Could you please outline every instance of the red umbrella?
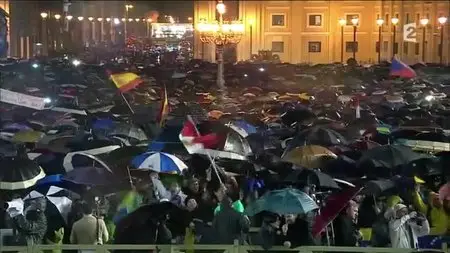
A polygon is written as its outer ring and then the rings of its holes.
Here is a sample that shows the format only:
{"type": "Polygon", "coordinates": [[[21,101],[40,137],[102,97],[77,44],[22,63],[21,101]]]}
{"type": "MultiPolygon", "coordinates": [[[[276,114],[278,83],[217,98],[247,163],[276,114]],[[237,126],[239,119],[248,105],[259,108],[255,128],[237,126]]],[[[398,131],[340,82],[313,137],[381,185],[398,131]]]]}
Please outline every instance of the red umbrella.
{"type": "Polygon", "coordinates": [[[314,237],[318,236],[322,232],[338,215],[346,206],[350,200],[354,198],[361,190],[363,188],[357,187],[353,188],[350,188],[341,192],[334,193],[327,198],[327,205],[320,210],[320,214],[316,216],[313,226],[312,232],[314,237]]]}

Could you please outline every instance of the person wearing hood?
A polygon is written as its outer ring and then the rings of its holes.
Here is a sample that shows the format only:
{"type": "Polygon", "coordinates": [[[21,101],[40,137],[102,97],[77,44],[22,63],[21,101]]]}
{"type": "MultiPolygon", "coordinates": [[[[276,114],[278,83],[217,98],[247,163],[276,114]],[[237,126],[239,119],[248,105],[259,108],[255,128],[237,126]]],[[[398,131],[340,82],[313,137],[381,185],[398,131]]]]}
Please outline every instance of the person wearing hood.
{"type": "Polygon", "coordinates": [[[410,212],[408,215],[408,208],[403,204],[396,204],[393,209],[393,213],[394,217],[389,221],[389,232],[391,243],[392,248],[418,248],[418,242],[417,238],[423,236],[428,235],[430,229],[429,224],[426,218],[422,215],[418,215],[417,212],[410,212]]]}
{"type": "Polygon", "coordinates": [[[47,228],[47,219],[45,215],[46,201],[43,197],[32,201],[30,205],[25,209],[24,214],[18,215],[13,218],[13,220],[19,233],[19,243],[26,244],[41,244],[45,236],[47,228]]]}

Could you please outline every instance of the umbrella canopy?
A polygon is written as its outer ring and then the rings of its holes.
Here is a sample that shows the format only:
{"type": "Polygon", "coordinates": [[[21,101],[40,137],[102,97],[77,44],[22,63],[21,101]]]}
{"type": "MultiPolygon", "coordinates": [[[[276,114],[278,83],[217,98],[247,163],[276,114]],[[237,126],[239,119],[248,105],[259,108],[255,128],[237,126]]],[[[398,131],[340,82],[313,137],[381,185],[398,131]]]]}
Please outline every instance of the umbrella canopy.
{"type": "Polygon", "coordinates": [[[137,169],[148,169],[156,172],[163,173],[181,173],[185,169],[187,169],[187,165],[177,157],[173,155],[161,152],[149,152],[140,155],[136,157],[132,161],[132,165],[137,169]]]}
{"type": "Polygon", "coordinates": [[[12,141],[14,142],[31,143],[35,143],[39,141],[40,139],[44,137],[44,133],[37,131],[20,131],[22,132],[18,132],[12,137],[12,141]]]}
{"type": "Polygon", "coordinates": [[[397,145],[386,145],[373,148],[364,152],[363,156],[358,160],[358,166],[367,162],[372,164],[376,167],[392,168],[412,162],[412,161],[427,157],[427,156],[415,152],[410,148],[405,146],[397,145]]]}
{"type": "Polygon", "coordinates": [[[288,188],[286,189],[276,190],[268,192],[259,199],[252,203],[247,207],[246,212],[248,215],[252,216],[263,211],[281,214],[304,214],[309,212],[318,208],[318,207],[314,200],[310,196],[303,192],[296,189],[288,188]]]}
{"type": "Polygon", "coordinates": [[[0,189],[5,190],[13,190],[26,189],[36,184],[37,181],[45,177],[45,173],[43,169],[38,165],[34,162],[25,157],[2,157],[0,160],[0,189]]]}
{"type": "Polygon", "coordinates": [[[140,128],[129,124],[119,124],[114,127],[114,128],[109,134],[109,136],[122,136],[135,139],[139,141],[147,140],[148,138],[144,131],[140,128]]]}
{"type": "MultiPolygon", "coordinates": [[[[23,198],[24,202],[38,198],[44,197],[53,207],[57,209],[58,212],[67,224],[68,215],[71,209],[72,198],[77,196],[76,194],[69,191],[65,189],[55,186],[51,186],[45,189],[36,190],[32,191],[23,198]]],[[[47,204],[47,211],[49,206],[47,204]]]]}
{"type": "Polygon", "coordinates": [[[375,195],[375,196],[379,195],[384,192],[394,189],[396,186],[394,180],[390,179],[386,179],[384,180],[373,180],[366,183],[362,192],[367,195],[375,195]]]}
{"type": "Polygon", "coordinates": [[[317,170],[295,170],[289,174],[284,180],[284,182],[293,183],[295,184],[314,185],[319,188],[324,189],[340,189],[340,188],[334,179],[330,176],[317,170]]]}
{"type": "Polygon", "coordinates": [[[81,185],[94,186],[103,186],[114,185],[119,183],[119,181],[111,172],[104,168],[94,167],[81,167],[74,170],[67,172],[67,174],[63,176],[63,180],[66,181],[81,185]]]}
{"type": "Polygon", "coordinates": [[[288,147],[288,150],[292,149],[298,146],[301,146],[309,144],[329,146],[336,145],[345,145],[348,143],[344,136],[333,130],[317,126],[315,127],[309,128],[300,132],[290,143],[288,147]]]}
{"type": "Polygon", "coordinates": [[[321,168],[325,159],[329,158],[333,159],[338,157],[334,153],[327,149],[323,147],[315,145],[309,145],[307,146],[303,146],[294,148],[293,150],[289,151],[282,156],[282,161],[291,163],[301,167],[310,168],[321,168]]]}

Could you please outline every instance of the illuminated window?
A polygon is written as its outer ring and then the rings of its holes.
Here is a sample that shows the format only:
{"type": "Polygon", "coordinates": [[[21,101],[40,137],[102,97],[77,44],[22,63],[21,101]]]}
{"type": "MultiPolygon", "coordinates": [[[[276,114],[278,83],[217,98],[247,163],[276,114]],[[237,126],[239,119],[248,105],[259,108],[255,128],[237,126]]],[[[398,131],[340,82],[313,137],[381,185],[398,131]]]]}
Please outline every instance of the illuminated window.
{"type": "Polygon", "coordinates": [[[273,41],[272,44],[272,52],[279,53],[283,53],[284,51],[284,42],[277,41],[273,41]]]}
{"type": "Polygon", "coordinates": [[[321,51],[321,42],[319,41],[312,41],[308,42],[308,52],[313,53],[320,53],[321,51]]]}
{"type": "Polygon", "coordinates": [[[285,15],[283,14],[272,14],[272,21],[271,19],[272,23],[272,26],[281,26],[279,27],[285,26],[285,15]]]}
{"type": "Polygon", "coordinates": [[[308,26],[322,26],[322,22],[323,16],[322,14],[308,14],[308,26]]]}

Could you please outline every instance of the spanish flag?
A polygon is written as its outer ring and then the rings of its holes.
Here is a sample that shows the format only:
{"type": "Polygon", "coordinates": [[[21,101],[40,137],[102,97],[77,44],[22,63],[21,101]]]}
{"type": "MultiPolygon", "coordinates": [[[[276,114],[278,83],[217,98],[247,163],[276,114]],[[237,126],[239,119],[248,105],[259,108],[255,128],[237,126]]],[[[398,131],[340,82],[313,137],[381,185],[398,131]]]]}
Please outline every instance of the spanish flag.
{"type": "Polygon", "coordinates": [[[159,119],[160,125],[162,127],[166,118],[170,111],[168,100],[167,91],[166,87],[164,86],[163,92],[161,98],[162,98],[162,102],[160,111],[158,121],[159,119]]]}
{"type": "Polygon", "coordinates": [[[123,93],[124,93],[136,87],[144,81],[136,74],[129,72],[125,72],[127,73],[111,74],[110,77],[111,79],[118,89],[123,93]]]}

